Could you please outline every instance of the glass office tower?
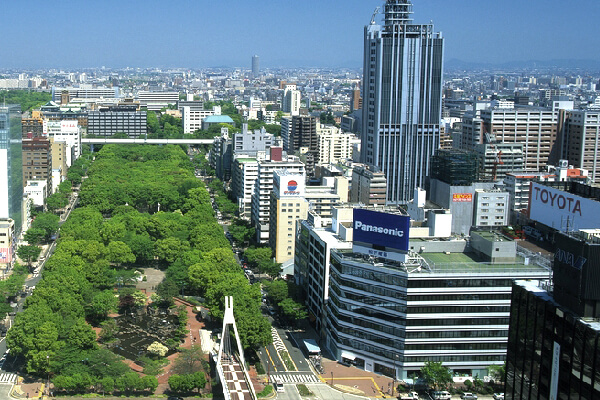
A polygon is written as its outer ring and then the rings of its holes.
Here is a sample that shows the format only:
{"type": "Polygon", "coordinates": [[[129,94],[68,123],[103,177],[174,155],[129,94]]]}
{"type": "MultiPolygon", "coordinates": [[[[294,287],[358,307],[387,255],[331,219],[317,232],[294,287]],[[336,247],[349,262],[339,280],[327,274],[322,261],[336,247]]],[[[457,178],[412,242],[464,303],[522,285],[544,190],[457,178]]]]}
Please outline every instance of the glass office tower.
{"type": "Polygon", "coordinates": [[[442,91],[442,66],[444,41],[441,34],[434,32],[433,24],[412,24],[412,4],[410,0],[386,0],[384,26],[375,23],[376,13],[364,32],[363,97],[363,127],[361,135],[361,152],[362,162],[369,164],[384,172],[388,181],[387,200],[388,204],[406,204],[412,197],[415,187],[423,187],[429,171],[431,157],[439,146],[442,91]]]}
{"type": "Polygon", "coordinates": [[[22,148],[21,109],[19,105],[0,105],[0,219],[4,219],[11,218],[14,222],[16,233],[20,232],[22,221],[22,200],[23,196],[22,159],[22,148]]]}

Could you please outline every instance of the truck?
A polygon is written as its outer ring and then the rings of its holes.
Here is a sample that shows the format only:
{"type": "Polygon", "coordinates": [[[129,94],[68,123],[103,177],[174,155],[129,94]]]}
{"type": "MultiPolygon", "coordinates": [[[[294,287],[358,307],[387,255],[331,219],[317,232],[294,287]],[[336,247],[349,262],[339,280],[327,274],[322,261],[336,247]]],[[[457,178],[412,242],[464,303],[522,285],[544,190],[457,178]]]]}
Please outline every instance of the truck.
{"type": "Polygon", "coordinates": [[[400,396],[400,399],[403,400],[418,400],[419,398],[418,393],[413,391],[414,392],[409,392],[408,394],[404,394],[400,396]]]}

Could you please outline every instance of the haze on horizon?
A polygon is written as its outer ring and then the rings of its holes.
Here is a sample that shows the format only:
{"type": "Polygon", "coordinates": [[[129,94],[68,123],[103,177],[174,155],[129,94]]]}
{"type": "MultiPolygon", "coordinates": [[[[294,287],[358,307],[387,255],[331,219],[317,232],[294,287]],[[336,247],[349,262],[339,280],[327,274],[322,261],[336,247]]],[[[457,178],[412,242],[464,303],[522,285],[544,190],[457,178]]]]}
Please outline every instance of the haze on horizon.
{"type": "MultiPolygon", "coordinates": [[[[4,20],[0,25],[1,51],[0,68],[80,68],[106,66],[111,67],[175,67],[196,68],[222,66],[249,68],[251,55],[260,55],[261,68],[278,67],[362,67],[363,29],[369,22],[375,7],[383,5],[384,1],[340,0],[289,2],[266,0],[251,2],[236,0],[213,2],[202,0],[142,1],[98,0],[86,2],[70,0],[51,2],[39,0],[25,0],[3,4],[4,20]]],[[[600,11],[600,0],[580,0],[571,3],[555,0],[500,1],[462,0],[413,0],[415,23],[433,22],[437,31],[441,31],[446,39],[445,60],[457,59],[469,63],[501,63],[515,61],[566,59],[600,61],[600,57],[595,50],[600,48],[600,37],[596,30],[596,21],[600,11]]]]}

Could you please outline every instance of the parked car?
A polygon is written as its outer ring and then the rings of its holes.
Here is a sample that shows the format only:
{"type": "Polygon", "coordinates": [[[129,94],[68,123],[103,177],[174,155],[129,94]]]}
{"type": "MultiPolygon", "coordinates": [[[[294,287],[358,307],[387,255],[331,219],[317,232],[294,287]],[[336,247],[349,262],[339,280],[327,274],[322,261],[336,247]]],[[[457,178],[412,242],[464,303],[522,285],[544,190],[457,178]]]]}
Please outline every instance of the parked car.
{"type": "Polygon", "coordinates": [[[464,400],[474,400],[478,398],[476,394],[468,392],[464,392],[460,397],[464,400]]]}
{"type": "Polygon", "coordinates": [[[496,400],[504,400],[504,393],[494,393],[493,398],[496,400]]]}
{"type": "Polygon", "coordinates": [[[434,400],[451,400],[451,395],[449,392],[445,391],[434,391],[432,396],[434,400]]]}
{"type": "Polygon", "coordinates": [[[410,392],[410,393],[403,395],[401,395],[400,399],[403,400],[418,400],[419,398],[418,394],[415,392],[410,392]]]}

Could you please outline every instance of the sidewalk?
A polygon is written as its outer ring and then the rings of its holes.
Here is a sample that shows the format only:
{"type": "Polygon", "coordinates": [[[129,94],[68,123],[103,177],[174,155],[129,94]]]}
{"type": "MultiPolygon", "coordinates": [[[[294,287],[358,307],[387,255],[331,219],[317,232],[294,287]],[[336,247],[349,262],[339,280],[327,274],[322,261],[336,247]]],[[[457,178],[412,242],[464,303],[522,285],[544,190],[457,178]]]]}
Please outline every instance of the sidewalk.
{"type": "Polygon", "coordinates": [[[43,395],[45,388],[45,383],[36,381],[24,383],[24,377],[18,377],[17,382],[13,387],[10,394],[12,398],[23,399],[47,399],[48,396],[43,395]]]}

